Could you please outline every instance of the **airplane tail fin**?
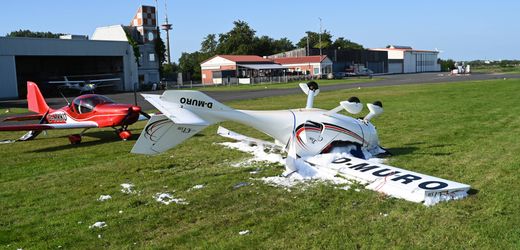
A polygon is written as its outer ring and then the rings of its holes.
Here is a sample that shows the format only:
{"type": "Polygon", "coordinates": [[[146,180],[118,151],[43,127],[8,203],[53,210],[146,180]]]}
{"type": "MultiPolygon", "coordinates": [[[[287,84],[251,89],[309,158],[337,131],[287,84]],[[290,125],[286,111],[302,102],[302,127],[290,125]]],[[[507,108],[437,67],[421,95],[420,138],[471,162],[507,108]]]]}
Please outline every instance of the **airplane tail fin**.
{"type": "Polygon", "coordinates": [[[234,110],[204,94],[197,91],[180,90],[182,91],[166,91],[162,95],[142,94],[142,96],[162,113],[162,115],[152,116],[143,130],[138,140],[134,146],[131,152],[141,154],[158,154],[176,146],[211,124],[221,121],[225,119],[218,115],[219,111],[232,111],[234,110]]]}
{"type": "Polygon", "coordinates": [[[42,114],[46,113],[49,109],[49,107],[47,104],[36,83],[28,81],[27,84],[27,94],[28,108],[29,110],[37,113],[42,114]]]}

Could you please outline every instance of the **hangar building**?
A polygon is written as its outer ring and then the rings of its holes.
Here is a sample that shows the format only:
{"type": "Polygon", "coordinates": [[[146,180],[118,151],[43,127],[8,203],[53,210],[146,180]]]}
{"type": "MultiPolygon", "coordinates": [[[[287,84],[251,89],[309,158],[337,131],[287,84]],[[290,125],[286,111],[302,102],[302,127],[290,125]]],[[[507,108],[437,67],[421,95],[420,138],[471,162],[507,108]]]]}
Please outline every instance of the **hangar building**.
{"type": "Polygon", "coordinates": [[[159,60],[155,53],[154,39],[158,37],[155,7],[149,6],[140,6],[129,26],[117,25],[97,28],[90,41],[87,36],[68,35],[56,39],[48,38],[0,37],[0,99],[19,98],[26,98],[26,81],[30,80],[38,83],[43,91],[52,89],[48,83],[51,80],[64,80],[64,76],[83,76],[92,80],[92,77],[103,76],[107,78],[117,77],[122,80],[113,83],[116,90],[125,91],[133,90],[136,83],[149,84],[159,81],[159,60]],[[132,46],[128,43],[127,33],[137,42],[141,56],[138,62],[136,62],[132,46]]]}
{"type": "Polygon", "coordinates": [[[409,46],[401,46],[391,45],[385,48],[370,49],[373,51],[384,51],[388,52],[388,73],[409,73],[432,72],[437,72],[441,70],[440,65],[438,62],[438,51],[422,50],[416,50],[409,46]]]}
{"type": "Polygon", "coordinates": [[[16,38],[0,37],[0,99],[15,98],[25,98],[26,92],[26,84],[28,80],[39,83],[43,83],[58,76],[89,74],[107,74],[118,75],[122,82],[115,87],[120,90],[133,90],[133,82],[137,82],[137,66],[132,52],[132,48],[127,41],[95,41],[83,39],[55,39],[33,38],[16,38]]]}
{"type": "MultiPolygon", "coordinates": [[[[350,68],[362,66],[371,70],[375,73],[386,73],[388,68],[388,54],[384,51],[365,50],[343,49],[322,49],[322,55],[326,55],[332,62],[333,72],[343,72],[350,68]]],[[[269,56],[270,59],[283,58],[313,56],[320,56],[320,49],[312,48],[308,51],[304,48],[300,48],[298,49],[292,50],[269,56]]]]}

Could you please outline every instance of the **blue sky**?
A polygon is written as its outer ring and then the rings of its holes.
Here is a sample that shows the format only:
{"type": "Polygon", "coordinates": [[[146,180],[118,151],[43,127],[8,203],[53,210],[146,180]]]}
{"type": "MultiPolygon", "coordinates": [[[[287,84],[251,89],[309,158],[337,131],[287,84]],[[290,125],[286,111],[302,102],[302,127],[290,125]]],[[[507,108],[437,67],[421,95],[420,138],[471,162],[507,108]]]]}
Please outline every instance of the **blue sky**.
{"type": "MultiPolygon", "coordinates": [[[[229,31],[233,26],[232,22],[239,19],[248,22],[258,35],[267,35],[274,38],[286,37],[296,43],[308,30],[319,31],[319,16],[323,21],[323,27],[328,30],[336,37],[342,36],[370,48],[383,47],[389,44],[408,45],[418,49],[440,49],[440,58],[460,60],[487,59],[520,59],[519,44],[520,40],[519,23],[520,1],[499,0],[493,1],[470,0],[454,1],[443,0],[433,1],[369,1],[331,0],[327,1],[295,0],[265,0],[257,1],[237,0],[207,1],[197,0],[168,0],[168,17],[173,26],[171,45],[173,60],[177,60],[182,52],[191,52],[199,49],[202,38],[211,33],[221,33],[229,31]]],[[[117,24],[129,24],[140,4],[155,5],[155,0],[77,0],[19,1],[7,0],[2,2],[2,10],[0,32],[1,37],[11,31],[21,29],[92,35],[96,27],[117,24]]],[[[164,0],[158,0],[161,23],[164,19],[164,0]]]]}

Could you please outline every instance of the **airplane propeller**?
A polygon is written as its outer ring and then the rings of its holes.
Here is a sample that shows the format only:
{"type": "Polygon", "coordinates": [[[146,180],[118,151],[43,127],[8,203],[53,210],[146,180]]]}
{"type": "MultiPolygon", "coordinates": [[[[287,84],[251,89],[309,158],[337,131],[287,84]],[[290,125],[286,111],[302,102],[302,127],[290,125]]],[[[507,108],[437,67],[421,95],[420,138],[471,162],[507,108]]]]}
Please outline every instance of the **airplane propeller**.
{"type": "MultiPolygon", "coordinates": [[[[134,91],[134,106],[138,106],[141,107],[138,104],[137,100],[137,96],[136,85],[138,84],[134,84],[133,93],[134,91]]],[[[139,113],[148,119],[152,118],[151,117],[149,114],[141,110],[139,113]]]]}

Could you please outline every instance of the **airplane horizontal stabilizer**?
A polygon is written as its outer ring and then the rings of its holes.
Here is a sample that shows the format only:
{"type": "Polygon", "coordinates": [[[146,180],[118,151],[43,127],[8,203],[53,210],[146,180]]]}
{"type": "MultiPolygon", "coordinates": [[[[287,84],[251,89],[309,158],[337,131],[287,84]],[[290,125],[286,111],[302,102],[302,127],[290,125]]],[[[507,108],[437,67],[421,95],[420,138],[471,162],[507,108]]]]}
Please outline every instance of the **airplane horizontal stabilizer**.
{"type": "Polygon", "coordinates": [[[142,154],[147,154],[151,155],[163,152],[181,143],[185,140],[191,137],[209,125],[201,124],[178,124],[174,122],[168,117],[165,115],[156,115],[151,117],[144,129],[143,129],[139,138],[132,149],[131,153],[142,154]]]}
{"type": "Polygon", "coordinates": [[[28,115],[14,116],[7,117],[2,121],[21,121],[34,120],[38,120],[42,119],[43,115],[39,114],[30,114],[32,115],[28,115]]]}
{"type": "Polygon", "coordinates": [[[51,124],[34,124],[18,125],[0,126],[0,131],[27,131],[31,130],[38,131],[53,129],[64,129],[87,128],[95,128],[99,126],[94,122],[79,122],[77,123],[73,123],[51,124]]]}

